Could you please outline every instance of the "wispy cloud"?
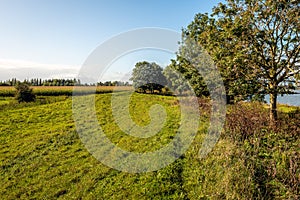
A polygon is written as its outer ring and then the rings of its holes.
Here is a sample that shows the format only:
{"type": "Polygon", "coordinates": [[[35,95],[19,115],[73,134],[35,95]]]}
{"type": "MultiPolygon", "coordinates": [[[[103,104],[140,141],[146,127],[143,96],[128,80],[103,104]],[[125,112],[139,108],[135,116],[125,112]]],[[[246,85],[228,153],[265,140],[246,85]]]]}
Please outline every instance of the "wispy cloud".
{"type": "MultiPolygon", "coordinates": [[[[79,69],[80,71],[81,66],[75,66],[60,64],[48,64],[30,61],[18,60],[0,59],[0,80],[6,80],[14,78],[21,80],[35,78],[49,79],[54,78],[59,78],[72,79],[78,77],[79,69]]],[[[127,73],[119,71],[115,69],[111,71],[110,70],[101,77],[100,78],[102,82],[111,80],[112,81],[128,81],[132,73],[127,73]]]]}
{"type": "Polygon", "coordinates": [[[20,60],[18,60],[0,59],[0,80],[5,80],[13,78],[18,78],[16,79],[22,80],[28,78],[41,78],[45,79],[50,78],[75,78],[77,75],[80,68],[80,66],[75,66],[60,64],[48,64],[30,61],[20,60]]]}
{"type": "Polygon", "coordinates": [[[105,73],[101,78],[101,80],[102,82],[107,81],[125,81],[123,82],[129,81],[129,80],[131,76],[131,72],[125,73],[127,72],[118,72],[114,71],[114,72],[105,73]]]}

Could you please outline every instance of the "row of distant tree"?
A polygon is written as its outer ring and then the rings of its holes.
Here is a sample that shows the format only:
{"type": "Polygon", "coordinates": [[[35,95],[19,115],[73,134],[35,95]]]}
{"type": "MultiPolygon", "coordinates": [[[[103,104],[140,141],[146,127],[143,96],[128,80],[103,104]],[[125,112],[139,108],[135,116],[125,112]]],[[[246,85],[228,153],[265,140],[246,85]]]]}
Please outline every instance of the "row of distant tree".
{"type": "Polygon", "coordinates": [[[91,85],[96,86],[94,85],[101,86],[130,86],[130,84],[129,82],[117,81],[109,81],[94,83],[93,84],[83,83],[78,79],[42,79],[40,78],[26,79],[22,81],[18,80],[15,78],[4,81],[0,81],[0,86],[16,86],[20,84],[21,82],[24,83],[25,83],[31,86],[69,86],[80,85],[87,86],[91,85]]]}
{"type": "Polygon", "coordinates": [[[128,83],[130,82],[116,81],[106,81],[104,82],[98,82],[97,85],[100,86],[130,86],[133,84],[128,83]]]}
{"type": "Polygon", "coordinates": [[[40,78],[26,79],[22,81],[15,78],[4,81],[0,81],[0,85],[3,86],[15,86],[22,82],[32,86],[73,86],[79,83],[80,83],[80,81],[76,79],[46,79],[44,80],[40,78]]]}

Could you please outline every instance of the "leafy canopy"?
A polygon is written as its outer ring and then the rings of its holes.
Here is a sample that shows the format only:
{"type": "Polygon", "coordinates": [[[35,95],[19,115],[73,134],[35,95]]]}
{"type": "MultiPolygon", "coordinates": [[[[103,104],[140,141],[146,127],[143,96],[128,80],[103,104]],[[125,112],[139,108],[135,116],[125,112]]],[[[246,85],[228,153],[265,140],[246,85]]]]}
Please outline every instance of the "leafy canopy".
{"type": "Polygon", "coordinates": [[[154,93],[155,90],[161,92],[162,88],[164,88],[165,84],[166,84],[166,80],[162,72],[163,70],[164,69],[157,64],[153,62],[151,63],[145,61],[141,62],[140,62],[136,63],[134,70],[133,68],[132,77],[129,79],[134,82],[133,83],[134,88],[138,91],[145,93],[147,92],[154,93]]]}
{"type": "Polygon", "coordinates": [[[227,0],[226,4],[221,3],[213,9],[212,15],[204,14],[197,14],[194,20],[187,28],[183,30],[183,44],[186,38],[192,38],[198,42],[211,56],[221,73],[226,90],[227,95],[231,100],[233,96],[237,100],[245,99],[250,96],[258,96],[266,94],[270,94],[270,119],[276,120],[277,116],[276,107],[277,95],[292,92],[296,84],[299,84],[300,62],[300,2],[296,0],[227,0]]]}

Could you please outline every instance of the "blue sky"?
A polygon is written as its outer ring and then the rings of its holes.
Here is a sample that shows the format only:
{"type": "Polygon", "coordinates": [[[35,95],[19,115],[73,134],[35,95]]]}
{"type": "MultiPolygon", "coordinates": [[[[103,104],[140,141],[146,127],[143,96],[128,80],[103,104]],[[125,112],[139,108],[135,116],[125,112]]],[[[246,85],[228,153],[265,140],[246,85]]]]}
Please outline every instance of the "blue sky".
{"type": "MultiPolygon", "coordinates": [[[[210,12],[212,8],[220,2],[225,2],[220,0],[209,0],[205,1],[195,0],[181,0],[176,1],[166,0],[122,0],[31,0],[1,0],[0,3],[0,72],[0,80],[16,77],[20,79],[39,77],[43,78],[58,77],[71,77],[77,74],[80,67],[92,51],[103,42],[115,35],[127,31],[138,28],[147,27],[157,27],[171,29],[179,32],[191,22],[196,13],[210,12]]],[[[161,60],[161,64],[166,64],[166,61],[161,60]]],[[[164,59],[166,60],[168,56],[164,54],[164,59]]],[[[110,73],[117,73],[117,68],[116,70],[110,73]]]]}

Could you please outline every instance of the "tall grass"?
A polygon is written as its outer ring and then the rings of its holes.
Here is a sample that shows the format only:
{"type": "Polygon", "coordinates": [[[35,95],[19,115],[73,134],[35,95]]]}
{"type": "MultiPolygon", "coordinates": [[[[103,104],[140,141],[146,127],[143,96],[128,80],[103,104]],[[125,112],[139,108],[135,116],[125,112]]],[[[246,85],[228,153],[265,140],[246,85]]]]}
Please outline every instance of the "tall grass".
{"type": "Polygon", "coordinates": [[[258,199],[299,199],[300,195],[300,109],[295,107],[289,112],[280,112],[276,127],[270,127],[268,123],[268,111],[265,106],[259,103],[252,103],[250,104],[244,103],[231,106],[228,113],[225,131],[222,137],[230,140],[236,144],[243,152],[245,163],[247,168],[250,172],[252,181],[254,185],[251,198],[258,199]]]}

